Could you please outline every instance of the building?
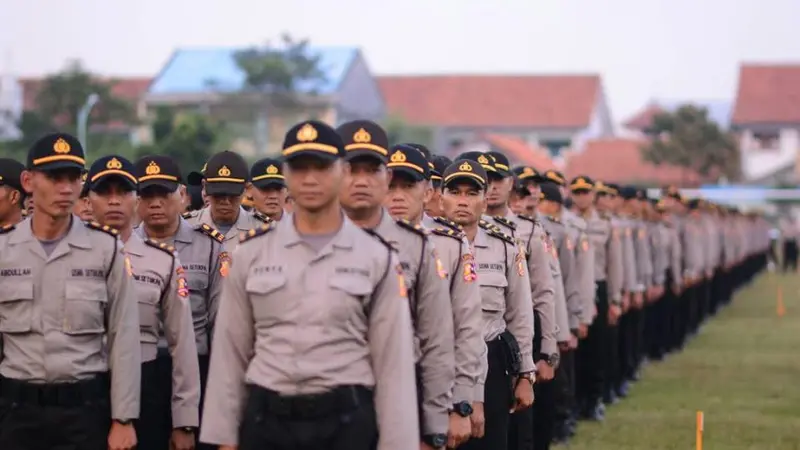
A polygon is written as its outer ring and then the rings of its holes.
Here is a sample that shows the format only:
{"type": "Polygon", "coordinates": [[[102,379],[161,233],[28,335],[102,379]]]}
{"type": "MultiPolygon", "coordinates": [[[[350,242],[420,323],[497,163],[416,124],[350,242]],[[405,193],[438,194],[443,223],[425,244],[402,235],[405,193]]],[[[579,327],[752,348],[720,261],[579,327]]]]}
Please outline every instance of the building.
{"type": "Polygon", "coordinates": [[[434,132],[434,147],[437,151],[450,154],[460,151],[464,143],[475,141],[487,133],[511,137],[522,141],[532,148],[545,147],[553,159],[560,160],[565,149],[580,149],[585,140],[613,135],[613,124],[601,78],[597,75],[442,75],[437,76],[380,76],[379,82],[388,113],[400,117],[411,124],[431,127],[434,132]]]}
{"type": "Polygon", "coordinates": [[[665,112],[672,112],[676,110],[681,106],[689,104],[705,108],[708,113],[708,117],[719,126],[722,130],[729,130],[733,105],[733,101],[723,100],[653,100],[646,105],[639,111],[623,123],[624,134],[628,134],[632,136],[645,136],[651,126],[654,118],[657,114],[665,112]]]}
{"type": "Polygon", "coordinates": [[[559,169],[550,156],[548,149],[541,147],[533,147],[526,142],[516,137],[507,135],[488,133],[481,133],[475,140],[464,144],[463,151],[479,151],[483,152],[496,151],[503,153],[509,160],[511,167],[522,165],[530,166],[539,171],[544,171],[554,169],[559,169]]]}
{"type": "Polygon", "coordinates": [[[156,107],[166,106],[180,110],[197,111],[225,120],[237,137],[233,145],[234,149],[246,155],[252,155],[276,152],[280,147],[286,130],[298,121],[314,117],[333,125],[355,119],[383,119],[385,108],[378,86],[361,51],[353,47],[321,47],[308,50],[320,58],[320,68],[324,73],[324,80],[300,86],[302,105],[291,108],[267,104],[266,97],[248,89],[245,74],[238,65],[235,58],[240,49],[232,48],[201,48],[176,50],[150,86],[145,97],[143,115],[148,118],[156,107]]]}
{"type": "Polygon", "coordinates": [[[800,182],[800,177],[798,161],[800,145],[800,64],[743,64],[740,69],[738,85],[732,122],[732,128],[739,136],[744,180],[750,183],[777,184],[795,184],[800,182]]]}
{"type": "Polygon", "coordinates": [[[22,115],[23,105],[22,87],[16,78],[10,75],[2,75],[0,78],[0,141],[16,140],[20,138],[21,134],[17,124],[22,115]]]}

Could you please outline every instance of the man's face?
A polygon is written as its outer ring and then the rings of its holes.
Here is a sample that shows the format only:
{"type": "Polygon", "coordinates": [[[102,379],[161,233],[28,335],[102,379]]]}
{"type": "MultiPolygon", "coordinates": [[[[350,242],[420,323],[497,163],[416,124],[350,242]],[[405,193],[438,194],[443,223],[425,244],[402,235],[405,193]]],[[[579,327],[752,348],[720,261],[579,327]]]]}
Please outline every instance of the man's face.
{"type": "Polygon", "coordinates": [[[441,199],[442,193],[440,185],[432,185],[431,193],[429,199],[425,203],[424,207],[425,213],[432,217],[443,216],[443,212],[441,206],[441,199]]]}
{"type": "Polygon", "coordinates": [[[154,185],[141,190],[140,195],[140,200],[137,209],[137,213],[140,219],[146,226],[154,228],[162,228],[169,227],[177,221],[182,209],[182,202],[180,194],[178,190],[170,191],[165,187],[154,185]]]}
{"type": "Polygon", "coordinates": [[[486,198],[487,200],[487,206],[491,208],[498,208],[507,204],[509,199],[510,193],[513,186],[513,177],[508,177],[502,178],[494,177],[490,179],[486,198]]]}
{"type": "Polygon", "coordinates": [[[477,184],[467,181],[455,181],[445,187],[441,198],[443,213],[445,217],[462,226],[469,226],[477,223],[486,209],[487,205],[485,193],[477,184]]]}
{"type": "Polygon", "coordinates": [[[373,158],[355,158],[349,162],[350,170],[344,177],[344,181],[340,196],[340,200],[343,207],[351,211],[368,210],[382,205],[388,191],[389,173],[385,165],[373,158]]]}
{"type": "Polygon", "coordinates": [[[81,190],[80,169],[61,169],[46,172],[38,171],[25,171],[22,175],[22,183],[25,190],[31,193],[31,197],[37,211],[54,218],[61,218],[68,217],[72,212],[81,190]]]}
{"type": "Polygon", "coordinates": [[[533,214],[536,210],[540,201],[541,195],[541,189],[538,183],[532,182],[526,182],[524,185],[527,190],[529,194],[525,199],[525,210],[529,214],[533,214]]]}
{"type": "Polygon", "coordinates": [[[572,191],[572,198],[573,202],[577,208],[581,210],[585,210],[591,207],[594,201],[595,196],[593,191],[587,190],[572,191]]]}
{"type": "Polygon", "coordinates": [[[14,212],[21,209],[19,203],[21,199],[21,195],[19,191],[9,186],[0,186],[0,220],[9,217],[14,212]]]}
{"type": "Polygon", "coordinates": [[[556,214],[559,210],[560,205],[555,202],[547,200],[540,200],[538,204],[537,208],[542,214],[547,215],[551,215],[556,214]]]}
{"type": "Polygon", "coordinates": [[[73,214],[77,215],[81,220],[86,221],[92,220],[93,216],[92,207],[90,202],[87,195],[87,197],[80,197],[76,202],[73,208],[73,214]]]}
{"type": "Polygon", "coordinates": [[[94,220],[102,224],[110,226],[117,229],[123,229],[131,225],[136,210],[137,200],[135,192],[130,187],[119,180],[114,178],[109,178],[101,183],[89,192],[88,198],[92,209],[94,220]]]}
{"type": "Polygon", "coordinates": [[[412,221],[416,221],[423,214],[423,206],[432,195],[432,189],[429,182],[425,180],[417,182],[406,176],[396,172],[392,177],[384,204],[393,218],[398,219],[400,218],[412,221]]]}
{"type": "Polygon", "coordinates": [[[318,212],[328,207],[336,201],[342,185],[342,179],[347,170],[340,160],[328,161],[318,157],[308,156],[298,156],[285,163],[283,171],[289,194],[292,196],[293,208],[306,210],[310,212],[318,212]]]}
{"type": "Polygon", "coordinates": [[[601,195],[596,195],[596,203],[598,208],[604,211],[608,211],[613,209],[614,197],[616,197],[609,194],[605,194],[601,195]]]}
{"type": "Polygon", "coordinates": [[[220,194],[216,195],[209,195],[208,197],[210,210],[214,220],[220,223],[234,223],[238,217],[238,215],[242,199],[242,195],[235,195],[220,194]]]}
{"type": "Polygon", "coordinates": [[[253,185],[249,186],[248,193],[252,198],[254,208],[258,211],[269,216],[279,216],[285,208],[288,192],[286,188],[280,184],[270,184],[263,187],[257,187],[253,185]]]}

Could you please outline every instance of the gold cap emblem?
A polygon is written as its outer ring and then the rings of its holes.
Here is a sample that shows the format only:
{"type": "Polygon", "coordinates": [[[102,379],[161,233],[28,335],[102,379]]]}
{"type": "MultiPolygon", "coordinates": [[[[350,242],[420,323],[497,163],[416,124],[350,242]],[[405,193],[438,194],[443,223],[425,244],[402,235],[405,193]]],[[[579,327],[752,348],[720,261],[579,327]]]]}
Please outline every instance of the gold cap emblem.
{"type": "Polygon", "coordinates": [[[356,143],[370,143],[371,141],[371,137],[370,133],[365,130],[364,128],[360,128],[353,136],[353,141],[356,143]]]}
{"type": "Polygon", "coordinates": [[[83,173],[81,176],[81,181],[84,182],[87,180],[88,174],[89,173],[83,173]]]}
{"type": "Polygon", "coordinates": [[[480,155],[482,156],[479,156],[477,161],[481,164],[489,164],[489,160],[484,155],[480,155]]]}
{"type": "Polygon", "coordinates": [[[534,173],[533,169],[529,167],[524,167],[522,173],[526,175],[533,175],[534,173]]]}
{"type": "Polygon", "coordinates": [[[266,173],[272,175],[276,174],[280,171],[278,169],[275,165],[271,165],[266,168],[266,173]]]}
{"type": "Polygon", "coordinates": [[[151,161],[145,170],[146,175],[155,175],[160,174],[161,170],[160,166],[154,161],[151,161]]]}
{"type": "Polygon", "coordinates": [[[207,163],[204,163],[203,168],[202,166],[201,172],[204,174],[206,172],[207,168],[207,163]]]}
{"type": "Polygon", "coordinates": [[[122,168],[122,164],[117,158],[113,158],[107,162],[106,167],[107,169],[114,170],[118,170],[122,168]]]}
{"type": "Polygon", "coordinates": [[[54,143],[53,148],[54,152],[60,154],[65,154],[70,152],[71,151],[71,147],[69,143],[65,140],[62,138],[60,138],[54,143]]]}
{"type": "Polygon", "coordinates": [[[401,163],[406,161],[406,156],[403,152],[399,151],[396,151],[396,152],[392,154],[390,158],[391,162],[397,163],[401,163]]]}
{"type": "Polygon", "coordinates": [[[473,170],[471,164],[468,162],[464,162],[459,166],[459,170],[467,172],[471,172],[473,170]]]}
{"type": "Polygon", "coordinates": [[[315,141],[318,136],[318,131],[310,124],[304,124],[298,131],[296,137],[298,141],[303,142],[308,142],[315,141]]]}
{"type": "Polygon", "coordinates": [[[218,171],[218,175],[222,177],[227,177],[231,175],[231,173],[230,169],[226,166],[222,166],[218,171]]]}

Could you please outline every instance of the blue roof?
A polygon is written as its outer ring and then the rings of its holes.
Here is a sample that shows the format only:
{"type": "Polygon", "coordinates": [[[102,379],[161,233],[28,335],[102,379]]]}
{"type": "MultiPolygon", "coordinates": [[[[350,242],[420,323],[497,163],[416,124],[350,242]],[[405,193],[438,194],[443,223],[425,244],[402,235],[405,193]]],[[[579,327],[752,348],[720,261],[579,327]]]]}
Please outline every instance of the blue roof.
{"type": "MultiPolygon", "coordinates": [[[[232,92],[240,90],[244,87],[245,75],[236,64],[234,56],[242,48],[199,48],[195,49],[178,49],[150,86],[148,94],[204,93],[215,91],[232,92]]],[[[313,53],[320,56],[320,67],[327,77],[324,82],[302,87],[301,90],[315,90],[321,94],[330,94],[336,91],[358,53],[358,49],[354,47],[323,47],[308,49],[313,53]]]]}
{"type": "Polygon", "coordinates": [[[733,106],[733,102],[725,100],[658,100],[656,103],[666,109],[672,111],[685,104],[690,104],[706,108],[708,111],[709,118],[723,128],[728,129],[730,125],[733,106]]]}

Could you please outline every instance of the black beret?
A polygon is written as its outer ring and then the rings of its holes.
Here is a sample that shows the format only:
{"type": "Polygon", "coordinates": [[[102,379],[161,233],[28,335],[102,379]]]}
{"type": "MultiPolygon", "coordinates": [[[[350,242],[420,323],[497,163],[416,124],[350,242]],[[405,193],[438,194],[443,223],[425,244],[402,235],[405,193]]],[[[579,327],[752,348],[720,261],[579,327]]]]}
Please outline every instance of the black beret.
{"type": "Polygon", "coordinates": [[[435,155],[432,159],[434,170],[431,175],[431,179],[435,181],[442,181],[442,176],[447,167],[454,162],[446,156],[442,155],[435,155]]]}
{"type": "Polygon", "coordinates": [[[563,173],[555,170],[549,170],[545,172],[544,177],[547,180],[555,183],[559,186],[566,186],[566,179],[563,173]]]}
{"type": "Polygon", "coordinates": [[[25,170],[25,166],[21,163],[11,158],[0,158],[0,186],[7,186],[20,191],[23,190],[21,183],[21,173],[25,170]]]}
{"type": "Polygon", "coordinates": [[[486,153],[494,158],[494,166],[498,173],[506,177],[511,175],[512,173],[510,169],[510,163],[506,155],[501,152],[497,151],[490,151],[486,153]]]}
{"type": "Polygon", "coordinates": [[[88,172],[86,184],[87,189],[94,190],[103,180],[111,177],[115,177],[121,180],[132,190],[136,190],[138,182],[136,177],[134,164],[124,157],[117,155],[109,155],[100,158],[91,165],[88,172]]]}
{"type": "Polygon", "coordinates": [[[374,122],[366,120],[355,120],[343,124],[337,128],[337,132],[342,140],[346,154],[345,158],[350,159],[365,156],[376,158],[385,163],[387,159],[389,143],[387,133],[381,126],[374,122]]]}
{"type": "Polygon", "coordinates": [[[637,190],[635,187],[631,186],[626,186],[619,189],[619,196],[626,200],[635,199],[637,198],[637,190]]]}
{"type": "Polygon", "coordinates": [[[282,172],[282,161],[277,158],[264,158],[255,162],[251,168],[250,173],[251,181],[253,185],[259,188],[263,188],[272,185],[285,185],[285,178],[282,172]]]}
{"type": "Polygon", "coordinates": [[[571,192],[584,191],[591,191],[595,188],[593,180],[587,176],[577,176],[571,181],[569,187],[571,192]]]}
{"type": "Polygon", "coordinates": [[[428,162],[423,153],[416,148],[405,144],[400,144],[392,147],[387,166],[395,172],[404,174],[410,176],[413,180],[418,182],[429,178],[430,172],[428,162]]]}
{"type": "Polygon", "coordinates": [[[322,122],[315,120],[308,120],[295,125],[286,133],[283,144],[281,153],[285,160],[289,160],[299,156],[305,155],[319,157],[331,161],[345,156],[345,151],[343,142],[336,130],[322,122]]]}
{"type": "Polygon", "coordinates": [[[249,179],[249,169],[248,165],[242,156],[237,153],[230,151],[225,151],[214,154],[208,161],[204,172],[205,190],[207,195],[231,195],[236,196],[241,195],[244,191],[246,183],[249,179]]]}
{"type": "Polygon", "coordinates": [[[134,163],[136,176],[139,184],[139,191],[150,186],[161,186],[171,191],[175,191],[180,183],[182,183],[182,175],[179,167],[175,161],[170,157],[165,155],[150,155],[142,158],[134,163]]]}
{"type": "Polygon", "coordinates": [[[560,189],[558,184],[553,182],[548,181],[540,184],[540,187],[542,199],[560,204],[564,204],[564,200],[560,189]]]}
{"type": "Polygon", "coordinates": [[[472,151],[468,152],[465,152],[459,155],[455,160],[468,160],[478,162],[488,174],[491,173],[497,173],[497,170],[494,165],[494,158],[482,152],[476,151],[472,151]]]}
{"type": "Polygon", "coordinates": [[[457,160],[447,167],[443,173],[443,185],[446,186],[456,181],[468,180],[478,184],[483,190],[487,183],[487,173],[479,162],[471,160],[463,159],[457,160]]]}
{"type": "Polygon", "coordinates": [[[28,152],[27,159],[27,169],[47,171],[61,169],[74,169],[85,170],[85,158],[84,151],[81,144],[76,137],[66,133],[53,133],[44,136],[37,140],[31,147],[28,152]]]}

